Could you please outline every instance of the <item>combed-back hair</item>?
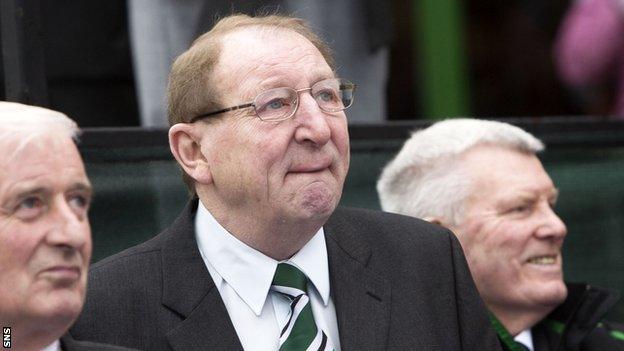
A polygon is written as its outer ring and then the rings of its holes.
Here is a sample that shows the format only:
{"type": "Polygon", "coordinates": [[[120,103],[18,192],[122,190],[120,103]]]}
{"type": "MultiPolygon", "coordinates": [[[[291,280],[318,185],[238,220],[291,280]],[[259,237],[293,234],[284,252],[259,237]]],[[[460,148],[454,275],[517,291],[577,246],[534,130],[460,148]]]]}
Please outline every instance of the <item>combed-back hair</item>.
{"type": "Polygon", "coordinates": [[[217,22],[211,30],[198,37],[187,51],[177,57],[173,64],[170,72],[167,92],[168,106],[168,117],[170,125],[187,121],[198,115],[223,108],[219,103],[219,83],[212,80],[211,75],[219,62],[220,54],[223,44],[222,39],[224,35],[244,28],[253,27],[260,29],[280,29],[294,31],[309,40],[320,52],[332,70],[335,70],[333,55],[328,45],[316,35],[310,27],[303,19],[275,14],[271,15],[254,17],[243,14],[238,14],[225,17],[217,22]]]}
{"type": "Polygon", "coordinates": [[[383,210],[422,218],[442,218],[455,226],[462,218],[464,201],[469,194],[471,182],[459,166],[458,158],[474,147],[481,145],[491,145],[503,147],[529,154],[536,154],[544,149],[543,143],[528,132],[509,124],[495,121],[461,118],[442,121],[422,130],[415,131],[405,143],[396,157],[385,166],[377,183],[377,189],[383,210]]]}
{"type": "Polygon", "coordinates": [[[70,139],[77,143],[80,132],[77,124],[63,113],[44,108],[17,103],[0,101],[0,144],[4,145],[11,144],[10,153],[0,156],[5,160],[10,160],[28,145],[42,146],[47,137],[51,137],[54,140],[70,139]]]}

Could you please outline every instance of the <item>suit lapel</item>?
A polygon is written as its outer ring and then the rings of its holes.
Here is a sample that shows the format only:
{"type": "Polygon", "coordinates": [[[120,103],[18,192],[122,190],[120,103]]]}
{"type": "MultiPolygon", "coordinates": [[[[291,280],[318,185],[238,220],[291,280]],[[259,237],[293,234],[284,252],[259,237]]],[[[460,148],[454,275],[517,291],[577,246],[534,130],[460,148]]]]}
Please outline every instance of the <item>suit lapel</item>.
{"type": "Polygon", "coordinates": [[[242,348],[223,302],[202,259],[196,244],[194,226],[194,213],[197,207],[197,199],[189,203],[181,215],[171,227],[171,232],[164,244],[162,250],[163,290],[163,305],[180,315],[183,321],[167,333],[167,338],[173,350],[198,350],[221,349],[234,350],[242,348]]]}
{"type": "Polygon", "coordinates": [[[390,320],[391,289],[387,280],[368,269],[367,264],[371,256],[371,248],[357,238],[358,234],[346,221],[341,220],[340,214],[334,214],[324,227],[328,251],[331,287],[331,294],[336,307],[341,348],[345,350],[381,350],[386,349],[390,320]]]}

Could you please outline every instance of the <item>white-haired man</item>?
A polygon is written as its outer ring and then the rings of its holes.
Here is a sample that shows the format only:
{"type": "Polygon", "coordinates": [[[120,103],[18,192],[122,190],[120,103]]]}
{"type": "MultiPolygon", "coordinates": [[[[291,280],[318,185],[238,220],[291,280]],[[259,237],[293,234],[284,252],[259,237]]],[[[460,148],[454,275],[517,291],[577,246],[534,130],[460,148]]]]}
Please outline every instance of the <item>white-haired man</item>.
{"type": "Polygon", "coordinates": [[[87,350],[123,350],[116,347],[73,340],[69,335],[63,336],[80,313],[84,302],[89,261],[91,256],[91,234],[87,215],[92,191],[80,156],[74,142],[78,132],[76,124],[62,113],[42,108],[0,101],[0,326],[3,332],[3,348],[28,351],[87,350]]]}
{"type": "Polygon", "coordinates": [[[450,228],[460,239],[477,287],[491,314],[492,323],[504,348],[508,350],[624,350],[622,335],[605,324],[597,326],[600,319],[619,299],[618,293],[586,285],[566,285],[563,280],[561,249],[567,228],[553,210],[559,192],[535,155],[544,148],[541,141],[517,127],[500,122],[468,119],[455,119],[441,122],[413,134],[396,157],[385,167],[377,186],[383,210],[424,218],[450,228]]]}

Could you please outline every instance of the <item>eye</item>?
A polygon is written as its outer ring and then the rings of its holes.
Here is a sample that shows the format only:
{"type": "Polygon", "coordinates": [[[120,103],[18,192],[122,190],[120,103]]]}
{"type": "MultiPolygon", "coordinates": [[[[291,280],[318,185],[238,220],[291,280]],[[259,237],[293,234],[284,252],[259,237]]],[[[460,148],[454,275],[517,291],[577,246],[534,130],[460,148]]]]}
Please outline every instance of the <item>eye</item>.
{"type": "Polygon", "coordinates": [[[507,212],[511,214],[514,214],[521,215],[530,213],[532,210],[532,204],[520,204],[516,206],[511,207],[507,212]]]}
{"type": "Polygon", "coordinates": [[[521,212],[525,212],[529,210],[529,206],[525,205],[521,205],[523,206],[518,206],[511,209],[510,212],[517,212],[515,213],[521,212]]]}
{"type": "Polygon", "coordinates": [[[74,195],[70,197],[69,202],[72,207],[72,208],[85,209],[89,207],[90,203],[90,197],[82,195],[74,195]]]}
{"type": "Polygon", "coordinates": [[[14,211],[14,215],[19,218],[24,220],[28,220],[33,219],[43,213],[45,209],[45,205],[44,201],[40,198],[35,196],[30,196],[20,200],[14,211]]]}
{"type": "Polygon", "coordinates": [[[267,104],[267,109],[279,109],[283,107],[285,105],[283,100],[279,99],[274,99],[267,104]]]}
{"type": "Polygon", "coordinates": [[[334,91],[328,89],[326,90],[320,91],[316,96],[317,99],[319,99],[324,102],[330,102],[334,100],[335,100],[336,94],[334,91]]]}
{"type": "Polygon", "coordinates": [[[91,194],[75,193],[77,194],[70,194],[67,199],[69,205],[76,214],[80,215],[86,215],[90,206],[91,200],[91,194]]]}
{"type": "Polygon", "coordinates": [[[262,102],[257,110],[260,113],[270,113],[274,112],[283,113],[284,110],[290,108],[293,102],[289,98],[283,97],[274,98],[266,102],[262,102]]]}

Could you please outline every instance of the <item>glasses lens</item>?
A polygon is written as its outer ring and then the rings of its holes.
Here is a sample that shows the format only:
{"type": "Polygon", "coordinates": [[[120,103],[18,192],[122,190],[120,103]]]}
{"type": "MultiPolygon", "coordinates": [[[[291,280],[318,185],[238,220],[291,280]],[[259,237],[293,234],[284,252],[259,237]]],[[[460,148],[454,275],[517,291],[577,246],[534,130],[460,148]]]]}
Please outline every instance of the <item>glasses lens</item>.
{"type": "Polygon", "coordinates": [[[254,101],[255,112],[261,120],[267,121],[271,121],[289,118],[291,116],[297,105],[297,92],[290,88],[277,88],[275,89],[268,90],[258,95],[254,101]]]}
{"type": "Polygon", "coordinates": [[[311,89],[311,93],[321,109],[327,112],[336,112],[341,111],[351,106],[353,99],[354,84],[344,79],[328,79],[326,80],[320,81],[313,85],[311,89]]]}

